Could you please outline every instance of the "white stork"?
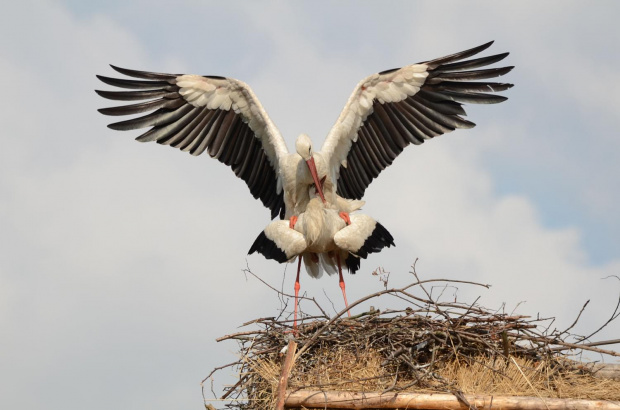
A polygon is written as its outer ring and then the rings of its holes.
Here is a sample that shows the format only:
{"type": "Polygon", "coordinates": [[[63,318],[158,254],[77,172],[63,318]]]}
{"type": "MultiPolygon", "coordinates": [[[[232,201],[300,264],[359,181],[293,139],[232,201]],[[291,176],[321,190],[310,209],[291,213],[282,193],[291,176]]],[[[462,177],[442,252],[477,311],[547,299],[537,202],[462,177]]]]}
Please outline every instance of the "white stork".
{"type": "Polygon", "coordinates": [[[326,206],[346,214],[360,208],[366,187],[410,144],[419,145],[427,139],[461,128],[473,128],[475,124],[463,118],[466,114],[461,103],[499,103],[507,98],[492,93],[509,89],[513,84],[485,81],[508,73],[514,67],[482,68],[505,59],[508,53],[468,59],[491,46],[490,42],[474,48],[432,60],[374,74],[364,79],[357,85],[319,152],[314,152],[309,138],[303,133],[296,141],[296,153],[289,153],[282,137],[248,85],[238,80],[225,77],[158,73],[125,69],[112,66],[118,72],[137,79],[120,79],[98,76],[103,83],[135,91],[96,91],[102,97],[114,100],[134,100],[143,102],[98,110],[105,115],[126,115],[151,112],[143,116],[110,124],[110,129],[129,130],[152,127],[135,139],[142,142],[153,141],[199,155],[206,151],[213,157],[230,166],[236,175],[245,181],[254,197],[259,198],[271,212],[271,216],[290,219],[304,212],[311,198],[308,188],[315,187],[326,206]]]}
{"type": "Polygon", "coordinates": [[[257,238],[250,249],[249,254],[256,252],[260,253],[268,259],[273,259],[281,263],[287,262],[299,256],[299,261],[295,286],[294,323],[296,329],[299,286],[299,274],[302,258],[311,277],[318,278],[323,274],[319,266],[324,266],[330,275],[336,273],[332,266],[338,264],[339,283],[347,310],[348,304],[340,261],[345,263],[350,273],[354,274],[360,267],[360,258],[365,259],[371,253],[378,252],[385,247],[394,245],[392,235],[378,222],[366,215],[358,213],[346,216],[326,204],[318,197],[314,197],[309,202],[305,211],[298,216],[294,216],[289,220],[272,221],[257,238]]]}

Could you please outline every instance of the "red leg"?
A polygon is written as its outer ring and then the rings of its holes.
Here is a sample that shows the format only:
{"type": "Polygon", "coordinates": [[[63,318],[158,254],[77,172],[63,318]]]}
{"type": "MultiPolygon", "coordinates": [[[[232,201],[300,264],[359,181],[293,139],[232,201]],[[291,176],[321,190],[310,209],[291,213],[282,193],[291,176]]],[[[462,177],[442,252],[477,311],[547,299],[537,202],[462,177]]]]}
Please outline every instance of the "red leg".
{"type": "MultiPolygon", "coordinates": [[[[342,270],[341,266],[340,255],[341,254],[337,253],[336,256],[338,266],[339,276],[339,285],[342,291],[345,303],[345,305],[348,309],[348,303],[346,295],[344,279],[343,278],[342,270]]],[[[350,311],[348,310],[348,316],[351,317],[350,311]]]]}
{"type": "Polygon", "coordinates": [[[348,213],[343,211],[344,212],[340,212],[339,215],[345,222],[347,225],[351,225],[351,221],[348,213]]]}
{"type": "Polygon", "coordinates": [[[297,273],[296,279],[294,287],[295,293],[294,317],[294,331],[298,330],[297,329],[297,320],[298,300],[298,294],[300,289],[300,285],[299,281],[300,277],[300,271],[302,259],[302,257],[300,254],[299,259],[297,273]]]}
{"type": "Polygon", "coordinates": [[[297,223],[298,217],[296,216],[291,216],[290,220],[289,221],[289,227],[292,229],[294,229],[295,224],[297,223]]]}

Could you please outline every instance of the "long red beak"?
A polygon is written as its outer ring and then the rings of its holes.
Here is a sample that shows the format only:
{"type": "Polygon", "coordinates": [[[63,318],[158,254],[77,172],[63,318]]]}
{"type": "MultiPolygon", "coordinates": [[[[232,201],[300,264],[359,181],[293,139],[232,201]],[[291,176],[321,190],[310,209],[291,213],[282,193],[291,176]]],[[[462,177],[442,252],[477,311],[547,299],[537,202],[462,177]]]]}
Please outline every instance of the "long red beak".
{"type": "Polygon", "coordinates": [[[312,157],[306,161],[307,164],[315,184],[318,193],[324,204],[325,203],[326,203],[325,197],[324,196],[321,182],[319,181],[318,174],[316,168],[315,162],[313,157],[312,157]]]}

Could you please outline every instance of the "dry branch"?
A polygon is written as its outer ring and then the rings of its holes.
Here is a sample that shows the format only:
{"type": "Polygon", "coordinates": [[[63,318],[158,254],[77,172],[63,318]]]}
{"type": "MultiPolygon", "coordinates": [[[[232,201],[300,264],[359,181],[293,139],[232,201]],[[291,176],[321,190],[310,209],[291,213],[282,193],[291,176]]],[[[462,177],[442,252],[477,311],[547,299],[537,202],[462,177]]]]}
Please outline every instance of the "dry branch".
{"type": "Polygon", "coordinates": [[[304,315],[296,333],[291,333],[291,320],[281,319],[284,311],[276,317],[266,317],[246,322],[254,328],[222,337],[216,340],[236,340],[240,346],[240,358],[236,364],[240,380],[220,397],[232,400],[226,407],[245,409],[274,409],[279,403],[291,408],[298,405],[324,407],[327,395],[337,394],[353,407],[340,407],[331,400],[328,408],[367,408],[368,400],[378,400],[379,406],[371,403],[373,408],[396,408],[381,404],[390,397],[408,401],[409,408],[488,408],[492,396],[495,408],[540,408],[543,401],[550,408],[617,408],[620,397],[620,382],[595,379],[594,375],[611,374],[597,365],[582,365],[570,359],[569,353],[576,354],[584,350],[620,357],[620,353],[596,347],[619,342],[615,340],[584,343],[568,333],[577,321],[564,331],[549,330],[554,319],[499,313],[474,303],[465,304],[454,299],[442,300],[442,291],[435,297],[424,286],[441,283],[444,288],[460,285],[489,286],[468,281],[420,280],[413,266],[416,282],[401,288],[381,290],[350,304],[350,309],[379,296],[395,297],[408,303],[405,308],[397,310],[372,310],[344,319],[345,309],[330,318],[314,299],[306,298],[321,311],[317,316],[304,315]],[[289,347],[286,364],[281,366],[281,351],[293,336],[299,347],[297,354],[289,347]],[[444,401],[424,403],[414,407],[423,398],[444,401]],[[284,403],[284,393],[288,383],[288,394],[284,403]],[[360,402],[360,392],[368,392],[360,402]],[[286,375],[294,362],[294,371],[286,375]],[[509,395],[529,397],[516,398],[509,395]]]}
{"type": "Polygon", "coordinates": [[[284,407],[286,392],[290,371],[294,363],[294,360],[297,344],[292,338],[288,343],[286,356],[283,364],[278,386],[277,395],[277,399],[276,410],[282,410],[284,407]]]}

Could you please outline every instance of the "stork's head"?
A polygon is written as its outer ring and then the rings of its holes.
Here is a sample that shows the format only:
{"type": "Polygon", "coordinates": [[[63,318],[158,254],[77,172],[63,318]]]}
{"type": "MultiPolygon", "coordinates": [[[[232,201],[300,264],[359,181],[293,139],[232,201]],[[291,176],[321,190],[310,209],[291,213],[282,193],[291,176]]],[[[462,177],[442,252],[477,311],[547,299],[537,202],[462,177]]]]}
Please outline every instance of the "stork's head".
{"type": "Polygon", "coordinates": [[[317,171],[315,161],[313,154],[311,141],[308,135],[304,134],[300,134],[296,142],[296,149],[297,153],[306,163],[312,176],[313,181],[317,192],[324,203],[326,202],[323,192],[322,187],[317,171]]]}
{"type": "Polygon", "coordinates": [[[298,154],[306,161],[312,158],[313,151],[312,150],[312,144],[310,139],[308,135],[304,134],[300,134],[296,141],[296,150],[298,154]]]}

